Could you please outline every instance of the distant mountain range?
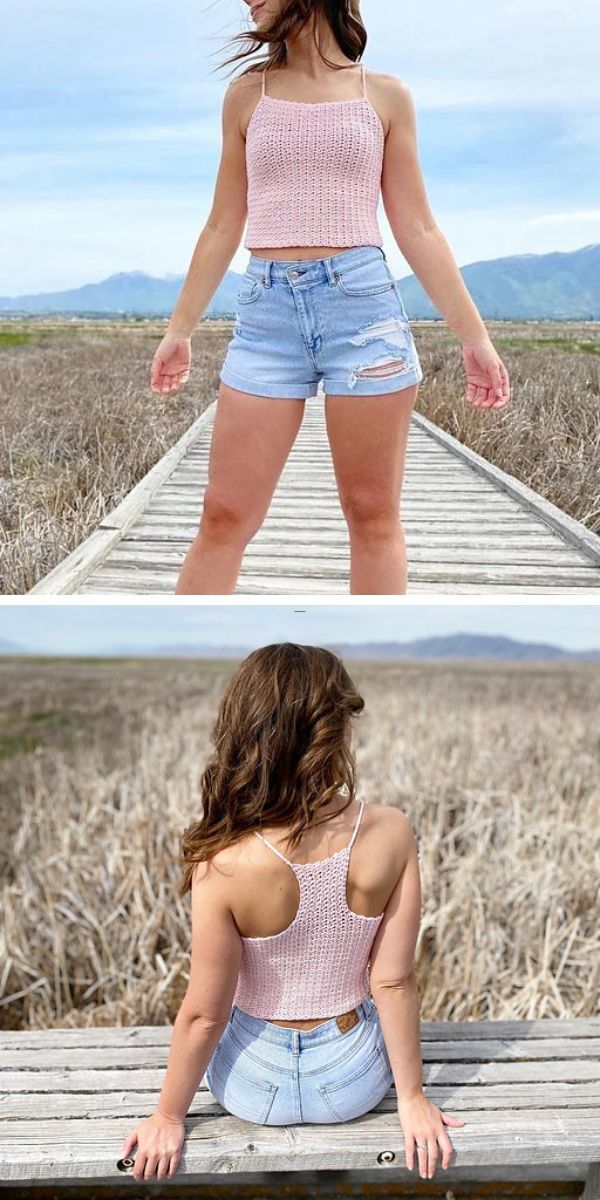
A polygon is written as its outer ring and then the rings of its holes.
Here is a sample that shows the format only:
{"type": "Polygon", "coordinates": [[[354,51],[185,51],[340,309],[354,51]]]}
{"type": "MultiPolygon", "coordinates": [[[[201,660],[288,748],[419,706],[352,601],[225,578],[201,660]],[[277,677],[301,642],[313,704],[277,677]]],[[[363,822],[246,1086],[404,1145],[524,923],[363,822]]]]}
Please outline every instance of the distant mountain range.
{"type": "MultiPolygon", "coordinates": [[[[508,637],[459,633],[452,635],[416,639],[409,642],[377,642],[331,645],[331,649],[348,660],[391,661],[423,660],[436,661],[496,661],[529,663],[536,662],[579,662],[600,663],[600,650],[572,651],[550,644],[523,642],[508,637]]],[[[114,647],[98,653],[98,657],[153,658],[238,659],[249,653],[250,647],[234,646],[200,646],[184,645],[169,647],[130,646],[114,647]]],[[[0,656],[19,656],[42,655],[46,652],[0,640],[0,656]]],[[[87,650],[75,657],[95,657],[94,653],[87,650]]]]}
{"type": "MultiPolygon", "coordinates": [[[[516,255],[468,264],[461,268],[461,274],[483,317],[489,319],[600,320],[600,244],[592,244],[575,251],[516,255]]],[[[160,317],[171,315],[185,277],[178,275],[156,278],[139,271],[115,273],[102,281],[63,291],[0,298],[0,314],[55,314],[100,317],[145,316],[160,317]]],[[[407,311],[412,320],[441,317],[413,274],[397,280],[407,311]]],[[[206,312],[207,318],[231,317],[235,314],[237,293],[241,277],[239,273],[227,271],[206,312]]]]}

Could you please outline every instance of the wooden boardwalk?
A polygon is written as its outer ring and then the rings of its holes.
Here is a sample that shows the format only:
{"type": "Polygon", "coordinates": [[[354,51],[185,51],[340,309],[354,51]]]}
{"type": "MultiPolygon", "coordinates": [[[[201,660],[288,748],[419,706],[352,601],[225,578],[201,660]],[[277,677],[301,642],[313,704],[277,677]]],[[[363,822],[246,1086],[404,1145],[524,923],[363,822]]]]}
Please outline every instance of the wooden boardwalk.
{"type": "MultiPolygon", "coordinates": [[[[437,1105],[467,1122],[463,1127],[448,1128],[454,1150],[449,1168],[436,1170],[434,1182],[447,1188],[452,1180],[512,1180],[534,1184],[546,1179],[586,1181],[584,1200],[598,1200],[600,1184],[600,1018],[420,1023],[425,1094],[437,1105]]],[[[125,1136],[154,1110],[166,1068],[172,1028],[146,1026],[126,1028],[77,1028],[1,1032],[0,1184],[125,1184],[118,1168],[125,1136]]],[[[341,1171],[343,1186],[327,1189],[350,1195],[350,1184],[372,1182],[390,1196],[404,1187],[414,1197],[418,1174],[406,1169],[394,1087],[374,1109],[346,1124],[257,1125],[226,1113],[202,1080],[186,1116],[186,1139],[176,1181],[204,1184],[208,1195],[236,1194],[245,1174],[261,1195],[281,1192],[281,1171],[292,1175],[286,1191],[298,1196],[302,1172],[310,1172],[308,1195],[314,1195],[323,1172],[341,1171]]]]}
{"type": "MultiPolygon", "coordinates": [[[[509,475],[498,470],[420,415],[414,414],[410,435],[403,498],[404,523],[409,557],[409,593],[600,595],[600,539],[509,475]]],[[[208,455],[216,402],[212,403],[183,437],[105,520],[90,538],[31,590],[33,595],[172,594],[180,565],[197,528],[208,471],[208,455]]],[[[280,479],[265,523],[247,548],[236,593],[244,595],[347,594],[349,566],[348,534],[339,502],[325,429],[322,392],[308,401],[302,428],[280,479]]]]}

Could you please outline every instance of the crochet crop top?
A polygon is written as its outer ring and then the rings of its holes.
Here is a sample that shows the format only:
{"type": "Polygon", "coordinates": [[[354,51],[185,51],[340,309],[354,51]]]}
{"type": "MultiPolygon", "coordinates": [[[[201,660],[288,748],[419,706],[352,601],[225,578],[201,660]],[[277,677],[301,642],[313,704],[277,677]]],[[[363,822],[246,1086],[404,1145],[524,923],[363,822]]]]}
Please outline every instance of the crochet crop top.
{"type": "Polygon", "coordinates": [[[364,807],[362,802],[349,845],[326,859],[300,864],[291,862],[258,832],[253,832],[295,872],[300,892],[299,906],[292,922],[281,932],[265,937],[242,937],[242,957],[233,1003],[251,1015],[265,1019],[298,1019],[336,1016],[358,1005],[369,991],[369,974],[368,963],[374,939],[384,914],[369,916],[358,914],[349,909],[346,899],[346,883],[351,849],[357,833],[364,807]]]}
{"type": "Polygon", "coordinates": [[[356,99],[313,103],[279,99],[266,94],[263,70],[261,96],[252,113],[246,133],[247,200],[247,226],[244,244],[247,249],[275,247],[383,245],[377,217],[385,139],[381,120],[366,95],[365,69],[361,63],[362,96],[356,99]]]}

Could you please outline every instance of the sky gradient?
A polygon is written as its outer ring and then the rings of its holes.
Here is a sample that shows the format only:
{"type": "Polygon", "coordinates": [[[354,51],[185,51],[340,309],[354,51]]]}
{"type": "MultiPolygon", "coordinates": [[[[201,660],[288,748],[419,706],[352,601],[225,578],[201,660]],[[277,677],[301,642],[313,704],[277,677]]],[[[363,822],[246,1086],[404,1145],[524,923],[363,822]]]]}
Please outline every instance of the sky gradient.
{"type": "MultiPolygon", "coordinates": [[[[167,7],[157,0],[81,4],[73,0],[26,0],[3,11],[3,37],[0,52],[0,230],[0,296],[54,290],[100,280],[118,271],[140,270],[158,276],[184,272],[210,207],[220,151],[220,110],[229,75],[216,69],[231,34],[248,26],[247,7],[242,0],[175,0],[167,7]]],[[[367,69],[395,74],[410,86],[417,108],[420,154],[431,205],[460,265],[507,254],[569,250],[600,241],[600,79],[596,59],[600,21],[597,0],[580,0],[570,7],[553,0],[455,1],[400,6],[397,0],[361,0],[369,41],[364,59],[367,69]]],[[[397,276],[408,272],[380,207],[384,249],[397,276]]],[[[249,254],[241,247],[231,262],[232,270],[243,270],[249,254]]]]}
{"type": "Polygon", "coordinates": [[[58,654],[103,652],[115,647],[148,648],[183,646],[243,646],[252,648],[275,641],[289,640],[309,644],[331,644],[393,641],[404,642],[419,638],[464,632],[508,636],[518,641],[547,642],[567,649],[582,650],[600,648],[600,605],[562,604],[429,604],[377,605],[361,604],[304,606],[251,604],[108,604],[5,602],[0,603],[0,640],[14,642],[20,647],[58,654]]]}

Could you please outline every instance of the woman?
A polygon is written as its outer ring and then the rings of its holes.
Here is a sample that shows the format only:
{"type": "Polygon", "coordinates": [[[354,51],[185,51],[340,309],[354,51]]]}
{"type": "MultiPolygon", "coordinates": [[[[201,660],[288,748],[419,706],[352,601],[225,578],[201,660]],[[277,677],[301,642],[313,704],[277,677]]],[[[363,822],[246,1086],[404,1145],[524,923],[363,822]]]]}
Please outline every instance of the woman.
{"type": "Polygon", "coordinates": [[[203,1075],[220,1104],[239,1117],[262,1125],[353,1120],[379,1103],[394,1081],[407,1167],[412,1170],[415,1146],[421,1177],[433,1177],[440,1149],[442,1166],[447,1167],[453,1147],[444,1126],[466,1123],[443,1112],[424,1095],[414,954],[420,918],[420,885],[416,843],[408,817],[400,811],[355,800],[355,767],[349,725],[365,705],[339,659],[325,649],[283,643],[256,650],[240,665],[224,695],[213,734],[214,752],[202,776],[203,817],[184,831],[182,895],[192,890],[192,950],[189,986],[176,1019],[167,1071],[155,1112],[125,1139],[123,1154],[138,1148],[133,1173],[136,1180],[171,1177],[177,1170],[185,1134],[184,1118],[203,1075]]]}
{"type": "Polygon", "coordinates": [[[379,190],[397,245],[462,346],[467,377],[466,400],[480,408],[498,408],[509,402],[509,379],[428,204],[417,153],[414,109],[409,87],[394,76],[367,71],[359,62],[368,38],[356,0],[247,0],[256,27],[237,36],[249,45],[226,62],[246,57],[263,44],[269,47],[266,59],[247,68],[227,89],[222,113],[223,147],[212,208],[193,255],[188,274],[152,366],[151,386],[159,395],[174,391],[189,378],[192,331],[226,272],[248,220],[245,245],[252,253],[238,293],[238,317],[222,368],[202,518],[176,584],[178,594],[225,594],[234,592],[245,548],[267,514],[274,490],[301,424],[306,401],[322,379],[326,398],[326,420],[340,502],[348,525],[351,555],[350,592],[357,594],[403,594],[406,590],[406,554],[399,505],[410,419],[422,373],[406,312],[384,251],[376,213],[379,190]]]}

